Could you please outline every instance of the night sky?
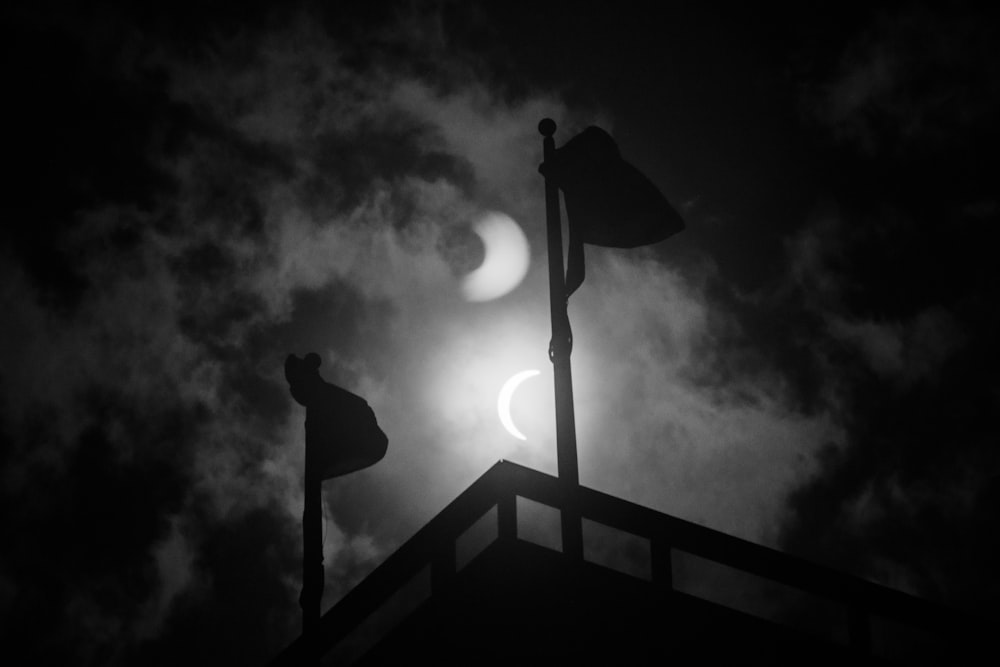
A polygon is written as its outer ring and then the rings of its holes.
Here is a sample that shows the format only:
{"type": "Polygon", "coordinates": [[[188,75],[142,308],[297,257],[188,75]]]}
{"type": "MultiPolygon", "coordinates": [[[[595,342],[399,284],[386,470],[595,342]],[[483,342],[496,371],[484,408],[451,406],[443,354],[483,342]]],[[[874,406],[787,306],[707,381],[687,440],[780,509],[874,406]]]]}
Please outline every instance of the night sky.
{"type": "Polygon", "coordinates": [[[2,77],[5,179],[0,236],[0,614],[5,651],[22,650],[37,664],[263,664],[299,633],[304,408],[292,401],[282,371],[286,354],[320,353],[323,377],[367,398],[390,442],[382,463],[325,484],[326,609],[501,457],[556,474],[539,119],[554,118],[558,146],[591,124],[612,133],[624,157],[649,177],[684,216],[688,229],[661,244],[628,250],[587,247],[587,280],[570,301],[581,484],[966,611],[986,616],[1000,593],[1000,477],[997,248],[1000,69],[998,21],[969,4],[800,3],[796,9],[667,2],[658,18],[619,3],[299,3],[5,3],[2,77]],[[486,255],[474,225],[493,211],[514,219],[530,242],[529,271],[515,289],[497,299],[469,301],[461,284],[486,255]],[[532,367],[543,371],[516,394],[513,416],[528,441],[513,439],[497,419],[496,398],[504,379],[532,367]]]}

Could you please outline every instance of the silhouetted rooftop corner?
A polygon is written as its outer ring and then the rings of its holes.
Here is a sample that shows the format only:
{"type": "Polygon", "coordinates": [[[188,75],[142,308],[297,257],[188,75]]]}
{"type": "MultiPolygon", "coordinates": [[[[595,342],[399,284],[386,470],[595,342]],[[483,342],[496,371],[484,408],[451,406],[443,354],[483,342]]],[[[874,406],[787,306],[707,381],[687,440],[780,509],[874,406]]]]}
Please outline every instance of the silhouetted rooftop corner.
{"type": "MultiPolygon", "coordinates": [[[[590,660],[602,655],[642,662],[680,657],[715,659],[759,657],[778,664],[808,664],[948,662],[973,653],[969,640],[983,638],[981,622],[943,607],[585,487],[564,485],[558,478],[509,462],[499,461],[321,617],[315,642],[322,664],[386,664],[423,657],[438,664],[507,662],[527,656],[590,660]],[[540,532],[530,524],[548,518],[556,528],[565,509],[582,519],[584,540],[581,553],[563,553],[557,530],[540,532]]],[[[301,636],[272,661],[273,666],[313,663],[301,636]]]]}

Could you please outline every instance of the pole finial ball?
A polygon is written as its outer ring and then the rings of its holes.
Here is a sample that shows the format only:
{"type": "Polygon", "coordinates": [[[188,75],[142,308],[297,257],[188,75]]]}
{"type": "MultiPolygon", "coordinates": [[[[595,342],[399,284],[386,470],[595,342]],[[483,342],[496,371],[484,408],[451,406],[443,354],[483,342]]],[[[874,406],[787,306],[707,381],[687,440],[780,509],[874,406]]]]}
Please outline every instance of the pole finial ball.
{"type": "Polygon", "coordinates": [[[554,135],[556,128],[556,124],[551,118],[544,118],[539,122],[538,127],[540,134],[547,137],[554,135]]]}

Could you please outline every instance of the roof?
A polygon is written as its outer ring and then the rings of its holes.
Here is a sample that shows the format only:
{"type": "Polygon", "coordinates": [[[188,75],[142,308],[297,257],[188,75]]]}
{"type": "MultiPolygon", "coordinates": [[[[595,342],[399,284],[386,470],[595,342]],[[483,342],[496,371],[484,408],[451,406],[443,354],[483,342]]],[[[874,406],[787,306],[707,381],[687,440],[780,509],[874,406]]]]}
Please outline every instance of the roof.
{"type": "MultiPolygon", "coordinates": [[[[504,460],[494,465],[322,617],[312,648],[326,664],[394,664],[423,657],[437,664],[505,663],[546,659],[591,661],[598,656],[641,662],[681,657],[704,659],[759,658],[775,663],[842,664],[846,661],[947,660],[968,649],[980,623],[948,608],[580,486],[565,485],[557,478],[504,460]],[[566,538],[546,546],[534,543],[522,516],[529,507],[541,507],[554,515],[566,538]],[[587,535],[612,530],[639,554],[639,568],[627,566],[638,559],[607,559],[587,535]],[[580,553],[564,553],[560,544],[580,544],[571,534],[584,526],[580,553]]],[[[309,663],[309,638],[299,637],[271,662],[275,666],[309,663]]]]}

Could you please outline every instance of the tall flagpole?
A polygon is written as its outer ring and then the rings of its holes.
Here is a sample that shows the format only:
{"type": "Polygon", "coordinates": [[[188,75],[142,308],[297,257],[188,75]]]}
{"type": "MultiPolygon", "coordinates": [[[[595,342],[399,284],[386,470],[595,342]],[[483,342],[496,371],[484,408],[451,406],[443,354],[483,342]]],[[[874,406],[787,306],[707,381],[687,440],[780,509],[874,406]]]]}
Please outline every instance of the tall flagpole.
{"type": "MultiPolygon", "coordinates": [[[[550,297],[550,310],[552,330],[549,353],[554,370],[558,476],[568,500],[562,511],[562,536],[563,554],[582,559],[582,533],[579,511],[573,502],[579,482],[571,367],[572,337],[568,316],[564,268],[559,189],[554,180],[545,177],[545,188],[550,297]]],[[[545,118],[537,126],[543,137],[543,158],[546,162],[555,156],[554,133],[557,127],[553,120],[545,118]]]]}

